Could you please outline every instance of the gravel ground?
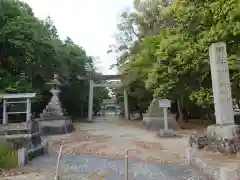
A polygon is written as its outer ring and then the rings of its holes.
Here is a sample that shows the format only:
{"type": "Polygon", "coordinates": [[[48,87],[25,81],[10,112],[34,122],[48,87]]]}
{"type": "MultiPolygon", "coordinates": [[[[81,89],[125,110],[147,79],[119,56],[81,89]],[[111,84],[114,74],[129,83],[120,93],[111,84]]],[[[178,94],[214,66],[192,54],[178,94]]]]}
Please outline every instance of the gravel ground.
{"type": "MultiPolygon", "coordinates": [[[[50,143],[50,152],[51,156],[38,158],[28,165],[17,170],[17,173],[25,173],[16,177],[14,177],[12,172],[11,177],[0,178],[0,179],[19,180],[49,180],[53,179],[56,165],[56,153],[58,152],[60,145],[63,145],[63,159],[61,165],[61,177],[65,176],[63,180],[72,179],[86,179],[86,176],[93,175],[90,179],[103,179],[115,179],[113,180],[123,179],[123,161],[119,160],[124,157],[126,149],[130,149],[130,168],[133,171],[130,176],[136,175],[135,179],[144,179],[152,173],[156,175],[158,180],[162,180],[159,171],[163,172],[172,180],[188,179],[187,176],[195,176],[201,180],[199,173],[183,166],[184,160],[184,153],[187,146],[188,139],[188,135],[183,135],[177,138],[160,138],[156,136],[156,132],[150,132],[141,128],[127,125],[127,123],[118,123],[115,116],[108,119],[98,118],[95,123],[87,123],[75,124],[76,131],[70,134],[51,136],[47,137],[50,143]],[[117,174],[105,166],[108,164],[112,164],[119,169],[117,174]],[[100,168],[101,168],[99,172],[93,173],[100,168]],[[173,171],[176,173],[169,173],[173,171]],[[85,168],[86,170],[81,170],[85,168]]],[[[204,176],[202,180],[207,179],[204,176]]]]}

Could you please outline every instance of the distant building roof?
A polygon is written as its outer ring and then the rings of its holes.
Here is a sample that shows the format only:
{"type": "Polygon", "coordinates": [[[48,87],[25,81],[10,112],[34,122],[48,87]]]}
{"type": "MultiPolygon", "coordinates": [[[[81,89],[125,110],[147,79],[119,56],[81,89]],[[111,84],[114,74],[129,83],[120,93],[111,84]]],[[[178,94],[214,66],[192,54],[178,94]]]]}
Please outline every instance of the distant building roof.
{"type": "Polygon", "coordinates": [[[13,93],[11,94],[0,94],[0,98],[3,99],[13,99],[28,98],[32,98],[36,96],[36,93],[13,93]]]}
{"type": "Polygon", "coordinates": [[[116,99],[105,99],[105,101],[104,99],[102,103],[105,104],[115,104],[116,103],[116,99]]]}
{"type": "Polygon", "coordinates": [[[89,77],[90,78],[94,80],[119,80],[123,77],[122,76],[121,74],[109,75],[104,75],[100,73],[97,73],[93,71],[88,71],[87,73],[89,77]]]}

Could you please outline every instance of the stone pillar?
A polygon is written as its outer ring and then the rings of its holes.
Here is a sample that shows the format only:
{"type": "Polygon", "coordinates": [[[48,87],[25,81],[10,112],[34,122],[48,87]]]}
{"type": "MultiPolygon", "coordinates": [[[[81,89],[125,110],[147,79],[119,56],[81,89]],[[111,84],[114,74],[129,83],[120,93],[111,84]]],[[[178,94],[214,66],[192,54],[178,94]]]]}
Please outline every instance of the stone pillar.
{"type": "Polygon", "coordinates": [[[215,112],[216,120],[216,124],[222,125],[227,124],[234,124],[233,106],[232,103],[231,86],[229,78],[229,72],[227,59],[226,44],[224,43],[214,43],[210,48],[210,52],[209,50],[210,56],[211,75],[212,77],[212,86],[214,98],[215,112]]]}
{"type": "Polygon", "coordinates": [[[8,124],[8,120],[7,111],[7,101],[5,98],[3,101],[3,124],[8,124]]]}
{"type": "Polygon", "coordinates": [[[229,76],[229,72],[227,59],[226,44],[222,42],[218,43],[215,43],[211,45],[209,49],[212,84],[214,100],[215,111],[216,125],[212,125],[207,127],[207,134],[209,141],[208,146],[217,146],[220,151],[226,153],[231,153],[236,152],[240,150],[239,148],[235,148],[236,144],[233,143],[240,140],[240,131],[239,127],[235,124],[234,120],[233,107],[231,91],[231,86],[229,76]],[[224,146],[221,145],[224,144],[224,146]]]}
{"type": "Polygon", "coordinates": [[[129,119],[129,115],[128,102],[128,96],[127,91],[128,90],[124,89],[124,107],[125,117],[128,121],[129,119]]]}
{"type": "Polygon", "coordinates": [[[26,122],[30,122],[31,120],[31,102],[30,98],[27,98],[27,102],[26,115],[26,122]]]}
{"type": "Polygon", "coordinates": [[[90,79],[89,82],[89,100],[88,104],[89,102],[88,106],[89,104],[88,109],[88,120],[91,121],[92,119],[93,105],[93,92],[94,84],[93,80],[90,79]]]}

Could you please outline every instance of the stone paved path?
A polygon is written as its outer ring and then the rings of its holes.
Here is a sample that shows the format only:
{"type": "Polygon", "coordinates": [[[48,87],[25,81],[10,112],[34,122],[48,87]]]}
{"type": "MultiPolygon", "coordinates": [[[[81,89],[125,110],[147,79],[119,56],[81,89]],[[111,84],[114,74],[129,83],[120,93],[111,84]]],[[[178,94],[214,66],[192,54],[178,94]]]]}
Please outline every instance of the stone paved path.
{"type": "MultiPolygon", "coordinates": [[[[107,180],[124,180],[124,160],[120,160],[105,158],[98,157],[80,156],[63,156],[61,160],[60,167],[60,180],[77,180],[92,179],[101,180],[101,178],[107,180]],[[91,175],[93,176],[88,179],[91,175]]],[[[200,175],[202,174],[193,169],[184,165],[161,165],[153,163],[149,161],[139,161],[129,160],[129,180],[165,180],[162,174],[166,176],[168,180],[208,180],[206,176],[200,175]]],[[[37,169],[42,171],[46,171],[52,169],[53,172],[57,159],[57,155],[48,155],[50,156],[41,157],[36,159],[32,162],[32,166],[37,169]]],[[[45,180],[43,177],[41,180],[45,180]]]]}

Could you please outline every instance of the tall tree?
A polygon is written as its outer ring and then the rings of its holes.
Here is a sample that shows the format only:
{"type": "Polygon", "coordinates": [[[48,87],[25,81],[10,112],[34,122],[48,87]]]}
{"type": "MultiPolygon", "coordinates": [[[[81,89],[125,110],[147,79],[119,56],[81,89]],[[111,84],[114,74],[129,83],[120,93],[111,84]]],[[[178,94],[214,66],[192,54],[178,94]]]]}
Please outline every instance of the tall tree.
{"type": "Polygon", "coordinates": [[[201,1],[191,0],[176,0],[172,2],[157,0],[139,1],[133,1],[135,10],[131,12],[124,12],[122,17],[124,20],[120,22],[124,28],[119,29],[120,33],[118,39],[125,41],[119,43],[113,51],[119,53],[118,64],[119,68],[125,75],[125,86],[132,90],[137,94],[137,87],[136,82],[140,82],[143,84],[142,89],[146,88],[147,91],[151,93],[153,97],[162,98],[169,98],[174,103],[178,104],[178,111],[181,119],[183,119],[183,110],[190,112],[194,109],[194,112],[198,111],[200,116],[207,117],[212,120],[213,103],[212,99],[211,76],[209,62],[208,47],[214,42],[223,41],[227,43],[227,49],[229,57],[230,76],[232,84],[233,97],[239,105],[239,58],[240,28],[239,24],[240,18],[240,14],[237,9],[240,5],[237,0],[230,0],[226,1],[222,0],[201,1]]]}
{"type": "MultiPolygon", "coordinates": [[[[78,80],[77,76],[86,76],[86,66],[94,67],[92,57],[88,56],[82,47],[74,43],[74,41],[68,38],[64,41],[60,40],[57,30],[51,17],[47,17],[44,21],[37,19],[29,5],[18,0],[0,0],[0,69],[0,75],[1,79],[0,84],[0,91],[5,92],[37,92],[37,98],[34,99],[33,110],[37,113],[42,111],[50,97],[49,87],[45,84],[53,78],[53,74],[57,73],[58,74],[66,79],[66,83],[62,88],[61,100],[62,100],[64,108],[66,108],[70,115],[76,117],[86,115],[86,113],[81,113],[82,110],[87,112],[88,93],[84,93],[88,90],[88,84],[78,80]]],[[[95,98],[100,102],[106,93],[104,90],[100,90],[95,98]]]]}

